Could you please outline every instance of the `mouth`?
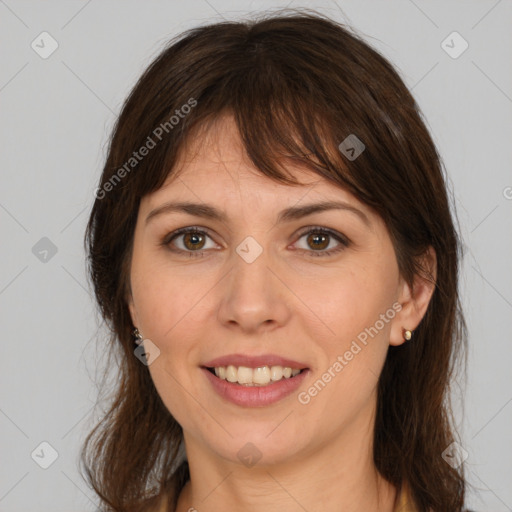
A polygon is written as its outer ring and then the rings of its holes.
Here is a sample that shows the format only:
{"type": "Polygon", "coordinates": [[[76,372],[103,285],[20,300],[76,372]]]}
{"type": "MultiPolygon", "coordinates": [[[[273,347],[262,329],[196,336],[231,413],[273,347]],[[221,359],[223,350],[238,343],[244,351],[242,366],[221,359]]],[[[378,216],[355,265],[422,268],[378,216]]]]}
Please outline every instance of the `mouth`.
{"type": "Polygon", "coordinates": [[[293,379],[302,373],[308,370],[308,368],[293,368],[289,366],[273,365],[264,365],[253,368],[245,366],[240,366],[229,365],[225,366],[203,367],[204,368],[219,379],[241,386],[250,387],[258,387],[267,386],[288,379],[293,379]]]}

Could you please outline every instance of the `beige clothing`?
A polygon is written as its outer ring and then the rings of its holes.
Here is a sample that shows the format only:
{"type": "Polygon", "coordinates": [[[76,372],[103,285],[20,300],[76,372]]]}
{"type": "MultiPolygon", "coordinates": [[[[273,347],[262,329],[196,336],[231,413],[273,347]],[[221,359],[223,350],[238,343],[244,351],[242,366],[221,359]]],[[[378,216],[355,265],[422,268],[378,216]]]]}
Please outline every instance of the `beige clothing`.
{"type": "Polygon", "coordinates": [[[411,502],[410,494],[407,486],[403,486],[401,491],[398,497],[394,512],[417,512],[417,509],[411,502]]]}

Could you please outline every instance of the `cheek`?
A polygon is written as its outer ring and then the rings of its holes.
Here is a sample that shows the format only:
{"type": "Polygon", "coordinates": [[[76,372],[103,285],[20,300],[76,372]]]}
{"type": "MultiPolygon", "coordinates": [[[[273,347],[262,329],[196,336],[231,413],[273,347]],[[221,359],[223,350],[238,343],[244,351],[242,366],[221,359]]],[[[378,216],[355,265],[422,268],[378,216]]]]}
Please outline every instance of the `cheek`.
{"type": "Polygon", "coordinates": [[[208,278],[203,276],[199,279],[191,276],[190,269],[187,265],[171,268],[160,260],[149,255],[135,256],[132,265],[132,289],[138,317],[145,336],[163,341],[171,337],[175,331],[183,330],[183,324],[190,323],[190,319],[198,305],[208,286],[206,282],[208,278]]]}
{"type": "Polygon", "coordinates": [[[353,418],[374,400],[379,377],[387,355],[391,323],[396,311],[392,308],[394,296],[384,280],[378,286],[373,280],[363,278],[361,274],[356,273],[325,285],[325,289],[329,288],[328,300],[310,292],[308,298],[319,310],[319,316],[326,327],[319,327],[318,320],[304,323],[308,338],[313,341],[312,346],[317,355],[318,366],[299,398],[299,404],[306,404],[304,414],[314,417],[318,414],[325,418],[329,418],[328,423],[332,424],[332,428],[353,418]]]}
{"type": "Polygon", "coordinates": [[[170,267],[165,263],[150,255],[134,255],[132,266],[132,289],[138,317],[143,334],[158,346],[160,353],[159,357],[148,367],[158,392],[166,405],[178,421],[187,414],[180,414],[187,402],[184,398],[184,389],[196,395],[193,390],[197,377],[190,372],[199,371],[197,364],[199,359],[201,346],[205,339],[208,311],[212,309],[207,293],[219,279],[213,272],[203,272],[200,279],[191,275],[191,267],[187,265],[170,267]]]}
{"type": "MultiPolygon", "coordinates": [[[[397,285],[398,275],[392,264],[387,265],[378,261],[371,265],[365,265],[361,262],[355,263],[348,262],[344,266],[334,270],[319,272],[314,276],[301,275],[292,288],[303,304],[311,312],[309,325],[317,324],[321,330],[317,330],[317,335],[321,334],[324,339],[338,340],[343,343],[348,338],[353,338],[375,324],[384,315],[388,312],[386,320],[390,320],[393,315],[393,311],[389,312],[397,296],[397,285]]],[[[389,322],[379,322],[377,326],[379,331],[389,332],[389,322]]]]}
{"type": "Polygon", "coordinates": [[[148,368],[157,391],[165,405],[179,424],[188,429],[197,429],[200,424],[212,421],[191,397],[201,396],[196,388],[199,371],[197,363],[205,332],[206,318],[203,314],[207,302],[204,296],[214,283],[207,285],[207,279],[190,279],[190,270],[173,268],[172,272],[161,266],[154,265],[144,267],[139,273],[134,265],[134,279],[133,290],[139,318],[144,330],[144,335],[158,346],[160,354],[148,368]]]}
{"type": "Polygon", "coordinates": [[[398,270],[393,251],[383,252],[381,256],[372,258],[359,254],[349,259],[334,272],[304,277],[297,281],[297,294],[305,305],[314,312],[314,316],[308,313],[303,318],[302,326],[316,351],[319,365],[316,369],[318,376],[326,375],[324,379],[334,383],[327,386],[330,390],[325,394],[324,399],[346,402],[347,396],[356,401],[369,396],[373,391],[385,360],[389,344],[389,336],[392,322],[397,312],[393,308],[397,295],[398,270]]]}

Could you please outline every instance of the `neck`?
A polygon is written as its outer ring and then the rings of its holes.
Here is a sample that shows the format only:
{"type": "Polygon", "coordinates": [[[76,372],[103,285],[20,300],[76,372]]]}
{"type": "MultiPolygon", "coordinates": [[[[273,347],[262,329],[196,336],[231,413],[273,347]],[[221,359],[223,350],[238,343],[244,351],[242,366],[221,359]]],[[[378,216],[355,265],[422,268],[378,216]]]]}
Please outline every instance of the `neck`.
{"type": "Polygon", "coordinates": [[[342,435],[336,434],[334,439],[328,439],[308,452],[304,451],[283,463],[264,466],[257,465],[249,468],[240,463],[225,460],[205,450],[204,446],[185,438],[191,479],[183,489],[178,502],[177,512],[201,511],[222,512],[229,510],[280,512],[303,510],[321,510],[325,512],[366,512],[370,510],[381,512],[393,512],[396,498],[396,489],[378,473],[373,463],[371,432],[364,432],[360,425],[355,425],[342,435]]]}

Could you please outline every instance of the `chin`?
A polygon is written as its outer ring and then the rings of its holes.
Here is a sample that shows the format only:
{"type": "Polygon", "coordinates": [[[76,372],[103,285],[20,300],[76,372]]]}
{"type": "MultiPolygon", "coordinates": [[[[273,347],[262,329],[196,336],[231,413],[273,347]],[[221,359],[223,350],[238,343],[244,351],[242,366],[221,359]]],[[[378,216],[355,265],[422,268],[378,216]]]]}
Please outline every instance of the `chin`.
{"type": "MultiPolygon", "coordinates": [[[[239,433],[232,438],[228,437],[224,443],[219,444],[219,438],[211,439],[212,443],[211,448],[223,458],[237,464],[242,464],[248,467],[252,467],[256,465],[259,467],[270,466],[286,463],[296,458],[298,455],[302,445],[301,440],[295,438],[284,432],[280,436],[274,432],[269,435],[270,430],[256,433],[248,428],[246,434],[239,433]]],[[[274,422],[272,429],[276,429],[276,423],[274,422]]]]}

